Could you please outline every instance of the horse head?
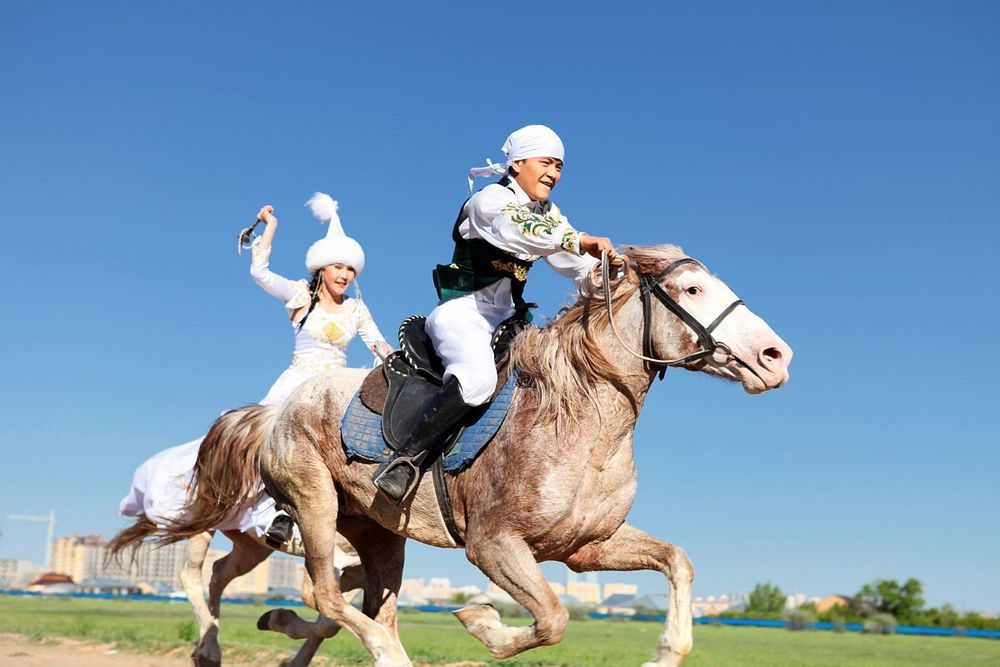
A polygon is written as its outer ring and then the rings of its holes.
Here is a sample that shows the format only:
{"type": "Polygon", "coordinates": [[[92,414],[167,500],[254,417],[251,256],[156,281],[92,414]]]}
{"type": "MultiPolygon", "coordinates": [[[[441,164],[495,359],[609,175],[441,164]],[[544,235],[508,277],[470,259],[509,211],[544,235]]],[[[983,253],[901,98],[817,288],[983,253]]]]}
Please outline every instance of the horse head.
{"type": "MultiPolygon", "coordinates": [[[[646,247],[633,246],[622,249],[629,259],[630,270],[626,272],[627,292],[636,291],[642,304],[643,356],[658,360],[652,366],[675,366],[704,372],[741,383],[747,393],[755,394],[782,386],[789,378],[788,368],[793,355],[791,348],[722,281],[698,261],[688,257],[677,246],[662,245],[646,247]]],[[[615,292],[621,291],[622,285],[618,285],[615,292]]]]}

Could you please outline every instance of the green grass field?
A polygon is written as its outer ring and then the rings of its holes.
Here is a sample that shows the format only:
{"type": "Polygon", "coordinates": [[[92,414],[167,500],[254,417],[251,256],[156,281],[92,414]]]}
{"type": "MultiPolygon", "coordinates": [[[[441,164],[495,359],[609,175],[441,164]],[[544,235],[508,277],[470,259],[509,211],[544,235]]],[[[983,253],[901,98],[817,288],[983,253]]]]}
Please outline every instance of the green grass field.
{"type": "MultiPolygon", "coordinates": [[[[698,666],[867,666],[1000,666],[1000,641],[966,638],[937,638],[843,634],[816,631],[796,632],[773,629],[696,626],[695,649],[685,665],[698,666]]],[[[125,651],[160,653],[192,646],[197,631],[188,603],[0,597],[0,632],[20,633],[36,640],[64,637],[100,642],[114,642],[125,651]]],[[[651,657],[661,626],[653,622],[571,621],[562,644],[538,649],[503,664],[598,666],[638,665],[651,657]]],[[[449,614],[413,613],[400,615],[400,634],[412,660],[432,664],[474,660],[494,665],[487,651],[449,614]]],[[[276,657],[294,650],[298,643],[278,635],[256,631],[255,620],[266,608],[247,605],[224,606],[221,627],[224,654],[231,657],[257,657],[274,664],[276,657]]],[[[368,659],[359,642],[345,632],[323,646],[316,664],[337,665],[367,664],[368,659]]]]}

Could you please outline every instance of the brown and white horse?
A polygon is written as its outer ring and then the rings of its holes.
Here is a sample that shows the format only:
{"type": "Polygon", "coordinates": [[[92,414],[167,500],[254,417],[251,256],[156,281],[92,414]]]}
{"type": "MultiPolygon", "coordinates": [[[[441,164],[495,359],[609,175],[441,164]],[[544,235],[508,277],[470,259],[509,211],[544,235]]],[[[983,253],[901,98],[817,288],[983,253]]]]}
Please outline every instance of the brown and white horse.
{"type": "MultiPolygon", "coordinates": [[[[543,577],[538,561],[561,561],[576,571],[653,569],[664,573],[672,589],[668,618],[652,665],[679,665],[692,648],[691,589],[694,571],[684,549],[653,537],[625,522],[637,489],[632,432],[659,365],[643,360],[643,356],[739,382],[753,395],[785,384],[793,351],[720,280],[674,246],[626,247],[631,269],[604,295],[582,298],[543,329],[522,332],[511,347],[511,363],[521,370],[520,386],[505,422],[491,444],[468,469],[446,481],[467,558],[532,614],[535,622],[527,627],[507,627],[490,605],[475,605],[455,612],[464,625],[497,658],[507,658],[531,648],[561,641],[569,615],[543,577]]],[[[268,429],[257,455],[268,492],[294,517],[302,533],[308,571],[314,582],[314,603],[323,616],[314,626],[319,633],[338,623],[360,639],[380,667],[411,664],[396,631],[396,601],[402,575],[404,543],[408,537],[443,548],[458,548],[443,521],[429,474],[407,504],[399,507],[380,494],[370,480],[375,465],[347,460],[340,438],[340,418],[357,387],[319,377],[304,384],[275,414],[251,408],[246,418],[268,429]],[[337,580],[332,554],[338,530],[356,547],[364,570],[364,606],[361,612],[346,603],[337,580]]],[[[208,505],[219,501],[199,482],[199,502],[208,505]]],[[[198,533],[202,528],[197,523],[177,527],[177,537],[198,533]]],[[[204,468],[199,472],[217,479],[226,472],[204,468]]],[[[282,630],[272,615],[267,627],[282,630]]]]}

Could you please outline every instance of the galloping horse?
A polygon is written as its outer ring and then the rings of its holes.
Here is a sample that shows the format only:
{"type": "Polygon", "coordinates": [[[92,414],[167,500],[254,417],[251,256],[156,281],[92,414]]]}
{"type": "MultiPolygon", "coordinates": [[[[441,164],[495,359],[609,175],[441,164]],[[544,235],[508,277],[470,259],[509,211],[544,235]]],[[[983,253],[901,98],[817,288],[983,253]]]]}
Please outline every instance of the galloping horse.
{"type": "MultiPolygon", "coordinates": [[[[191,655],[194,667],[216,667],[222,664],[222,653],[219,641],[221,596],[232,580],[249,572],[276,551],[254,533],[235,530],[222,530],[233,544],[232,551],[213,563],[206,603],[203,567],[214,532],[213,529],[188,537],[186,561],[179,574],[180,582],[194,611],[199,630],[198,641],[191,655]]],[[[338,628],[327,623],[318,629],[314,624],[305,624],[302,632],[295,632],[295,619],[287,619],[282,624],[282,631],[293,638],[306,639],[294,656],[282,662],[282,667],[305,667],[310,663],[323,640],[335,635],[338,628]]],[[[147,538],[163,537],[163,531],[145,516],[139,516],[133,524],[121,530],[109,543],[109,558],[119,557],[126,551],[137,548],[147,538]]],[[[355,550],[347,540],[338,534],[335,539],[335,565],[340,575],[340,586],[345,591],[359,589],[362,581],[360,561],[355,550]]],[[[280,552],[299,557],[304,556],[301,540],[295,539],[281,546],[280,552]]],[[[310,578],[306,574],[302,584],[302,599],[308,605],[314,605],[310,578]]],[[[220,442],[213,439],[214,455],[224,454],[233,441],[220,442]]],[[[271,614],[275,620],[282,619],[282,613],[271,614]]],[[[259,477],[254,471],[250,476],[259,483],[259,477]]]]}
{"type": "MultiPolygon", "coordinates": [[[[561,641],[569,615],[543,577],[537,562],[558,560],[576,571],[657,569],[666,576],[673,590],[666,624],[653,665],[679,665],[692,648],[691,589],[694,573],[684,549],[651,536],[625,522],[637,489],[632,432],[654,377],[669,365],[739,381],[751,395],[785,384],[793,351],[720,280],[675,246],[625,247],[630,269],[612,286],[605,269],[604,294],[580,299],[544,328],[521,332],[511,347],[510,363],[520,371],[519,387],[507,417],[493,441],[466,471],[445,478],[454,520],[469,560],[531,613],[535,622],[527,627],[507,627],[490,605],[474,605],[455,612],[462,624],[498,658],[507,658],[534,647],[561,641]]],[[[370,480],[375,465],[348,459],[340,439],[340,420],[357,387],[318,376],[301,387],[278,411],[248,408],[242,419],[268,428],[264,441],[245,445],[258,461],[267,490],[293,516],[302,533],[308,572],[314,581],[314,603],[323,616],[315,624],[316,633],[340,624],[361,640],[379,667],[411,665],[396,628],[396,600],[402,576],[404,543],[408,537],[442,548],[460,547],[446,527],[428,474],[407,503],[399,507],[380,494],[370,480]],[[364,610],[347,605],[338,584],[332,555],[338,530],[356,547],[364,570],[364,610]]],[[[217,504],[210,488],[198,484],[196,503],[217,504]]],[[[203,529],[197,522],[175,528],[175,538],[196,534],[203,529]]],[[[265,616],[260,622],[280,631],[283,624],[265,616]]],[[[225,472],[203,468],[198,473],[217,478],[225,472]]]]}

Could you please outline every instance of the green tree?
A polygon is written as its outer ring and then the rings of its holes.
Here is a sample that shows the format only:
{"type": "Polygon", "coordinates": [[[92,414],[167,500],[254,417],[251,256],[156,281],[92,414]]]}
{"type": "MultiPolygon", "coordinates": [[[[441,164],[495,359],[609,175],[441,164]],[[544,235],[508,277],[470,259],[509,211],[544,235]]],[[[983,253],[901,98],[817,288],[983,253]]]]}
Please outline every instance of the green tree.
{"type": "Polygon", "coordinates": [[[779,587],[769,582],[765,584],[757,584],[748,597],[747,610],[748,613],[763,615],[775,615],[779,614],[783,611],[785,606],[786,596],[779,587]]]}
{"type": "Polygon", "coordinates": [[[922,595],[922,583],[915,578],[911,578],[901,585],[895,580],[883,580],[879,579],[863,586],[856,597],[863,607],[868,607],[878,612],[890,614],[903,623],[907,623],[921,612],[924,602],[922,595]]]}

